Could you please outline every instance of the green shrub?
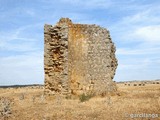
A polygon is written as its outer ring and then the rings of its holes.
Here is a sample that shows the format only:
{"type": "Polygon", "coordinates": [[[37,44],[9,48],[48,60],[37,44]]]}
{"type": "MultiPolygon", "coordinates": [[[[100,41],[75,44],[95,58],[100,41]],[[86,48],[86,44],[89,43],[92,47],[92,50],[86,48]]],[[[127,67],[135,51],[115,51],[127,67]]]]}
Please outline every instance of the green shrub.
{"type": "Polygon", "coordinates": [[[79,98],[80,102],[84,102],[87,101],[95,95],[93,94],[87,94],[85,95],[84,93],[80,95],[79,98]]]}

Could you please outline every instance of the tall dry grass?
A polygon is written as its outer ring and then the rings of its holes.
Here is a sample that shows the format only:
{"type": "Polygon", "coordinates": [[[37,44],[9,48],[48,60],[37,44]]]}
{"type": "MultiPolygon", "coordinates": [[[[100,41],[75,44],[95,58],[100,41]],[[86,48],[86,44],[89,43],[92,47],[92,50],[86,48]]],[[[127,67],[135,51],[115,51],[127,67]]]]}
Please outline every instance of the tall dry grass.
{"type": "MultiPolygon", "coordinates": [[[[0,97],[6,97],[14,99],[14,105],[12,108],[12,114],[10,118],[8,119],[25,120],[129,120],[129,119],[133,120],[133,118],[132,118],[134,114],[160,114],[160,85],[133,86],[128,86],[118,85],[118,91],[117,95],[104,97],[103,98],[99,97],[94,97],[90,99],[87,101],[82,102],[78,99],[74,100],[70,99],[66,99],[62,97],[58,96],[53,97],[53,96],[48,97],[44,96],[43,95],[43,89],[28,89],[24,88],[14,89],[1,89],[0,92],[0,97]],[[19,98],[22,94],[23,92],[24,98],[25,99],[19,99],[19,98]]],[[[139,120],[147,120],[152,119],[156,120],[160,119],[160,117],[158,118],[145,118],[140,117],[138,118],[134,118],[134,119],[139,120]]]]}

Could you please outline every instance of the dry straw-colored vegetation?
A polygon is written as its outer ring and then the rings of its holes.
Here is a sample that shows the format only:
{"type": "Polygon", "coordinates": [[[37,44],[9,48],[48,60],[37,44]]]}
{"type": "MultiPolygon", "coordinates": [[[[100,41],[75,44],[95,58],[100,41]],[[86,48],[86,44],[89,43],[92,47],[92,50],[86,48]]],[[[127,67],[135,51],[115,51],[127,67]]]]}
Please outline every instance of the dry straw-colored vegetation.
{"type": "MultiPolygon", "coordinates": [[[[43,89],[24,88],[12,89],[0,89],[0,97],[6,98],[2,101],[11,102],[15,102],[12,106],[10,103],[5,103],[8,110],[8,115],[6,111],[6,116],[1,114],[0,120],[32,120],[126,120],[130,119],[133,120],[132,116],[128,116],[134,114],[143,114],[141,113],[150,114],[160,114],[160,85],[158,84],[150,85],[148,84],[144,86],[127,86],[118,84],[118,91],[117,95],[111,95],[103,98],[99,97],[93,97],[82,102],[80,99],[74,99],[76,100],[63,98],[61,96],[57,96],[53,97],[54,96],[47,97],[43,95],[43,89]]],[[[152,119],[156,120],[160,119],[155,116],[155,118],[134,118],[137,120],[148,120],[152,119]]],[[[86,96],[81,96],[84,97],[86,96]]]]}

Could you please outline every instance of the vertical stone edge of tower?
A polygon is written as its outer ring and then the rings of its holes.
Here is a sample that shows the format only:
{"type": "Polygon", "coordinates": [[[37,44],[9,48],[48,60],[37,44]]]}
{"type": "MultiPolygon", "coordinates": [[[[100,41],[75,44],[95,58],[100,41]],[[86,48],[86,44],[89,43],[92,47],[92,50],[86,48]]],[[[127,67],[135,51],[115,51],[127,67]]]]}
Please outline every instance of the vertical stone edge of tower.
{"type": "Polygon", "coordinates": [[[44,63],[45,81],[45,94],[53,95],[57,94],[61,94],[65,95],[69,94],[68,75],[68,24],[72,23],[71,22],[68,18],[63,21],[62,20],[54,26],[45,24],[44,27],[44,63]],[[68,19],[68,23],[66,22],[68,19]]]}

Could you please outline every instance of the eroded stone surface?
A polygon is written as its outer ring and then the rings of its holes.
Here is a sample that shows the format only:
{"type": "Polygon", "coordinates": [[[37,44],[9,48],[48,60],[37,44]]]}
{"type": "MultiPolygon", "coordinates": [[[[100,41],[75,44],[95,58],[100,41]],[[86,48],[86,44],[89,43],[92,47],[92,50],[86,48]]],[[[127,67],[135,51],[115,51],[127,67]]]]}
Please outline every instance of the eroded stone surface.
{"type": "Polygon", "coordinates": [[[99,26],[95,25],[79,24],[74,24],[70,19],[66,18],[61,18],[59,22],[55,26],[49,25],[44,25],[44,39],[45,43],[44,50],[44,59],[45,81],[45,93],[48,94],[77,95],[84,93],[104,94],[109,91],[115,91],[115,86],[112,80],[115,74],[116,69],[118,64],[117,65],[117,60],[115,56],[115,51],[116,51],[114,43],[112,41],[108,30],[99,26]]]}

